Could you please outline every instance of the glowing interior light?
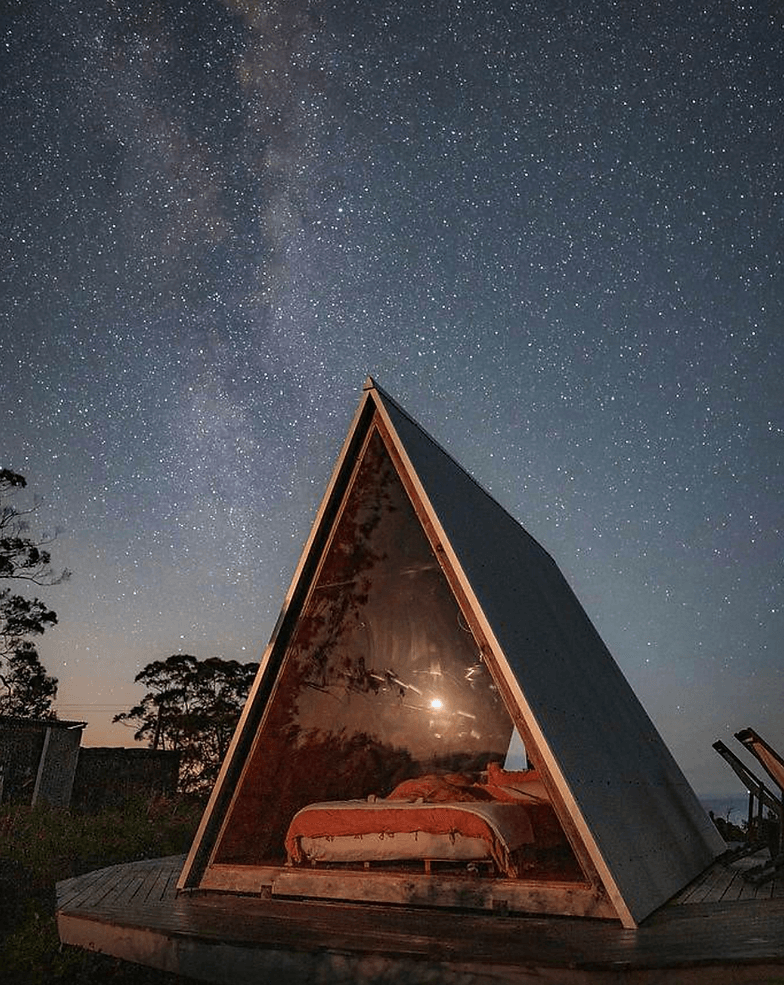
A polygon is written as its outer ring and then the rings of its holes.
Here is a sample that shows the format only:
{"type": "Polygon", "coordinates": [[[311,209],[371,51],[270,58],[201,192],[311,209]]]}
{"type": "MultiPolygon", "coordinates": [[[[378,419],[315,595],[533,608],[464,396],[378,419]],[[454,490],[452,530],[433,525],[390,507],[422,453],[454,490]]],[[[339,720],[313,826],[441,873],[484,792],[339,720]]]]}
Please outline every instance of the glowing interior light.
{"type": "Polygon", "coordinates": [[[443,708],[443,703],[440,698],[435,698],[431,700],[430,705],[431,708],[437,710],[443,708]]]}

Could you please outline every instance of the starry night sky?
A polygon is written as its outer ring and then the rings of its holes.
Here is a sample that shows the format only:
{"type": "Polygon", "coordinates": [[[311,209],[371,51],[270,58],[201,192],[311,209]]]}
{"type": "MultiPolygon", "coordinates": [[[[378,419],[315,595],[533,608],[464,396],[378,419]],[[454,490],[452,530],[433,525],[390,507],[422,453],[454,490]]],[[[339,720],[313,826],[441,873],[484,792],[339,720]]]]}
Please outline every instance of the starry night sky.
{"type": "Polygon", "coordinates": [[[108,722],[143,693],[131,681],[142,665],[174,653],[259,659],[369,372],[553,554],[698,793],[736,791],[738,783],[710,745],[748,724],[784,750],[784,550],[783,221],[784,15],[779,4],[729,2],[418,0],[263,0],[40,3],[6,0],[0,25],[0,463],[27,476],[30,494],[43,496],[39,525],[63,527],[53,557],[74,572],[70,582],[42,593],[61,620],[39,643],[44,663],[60,679],[59,716],[89,720],[86,744],[130,744],[131,732],[108,722]]]}

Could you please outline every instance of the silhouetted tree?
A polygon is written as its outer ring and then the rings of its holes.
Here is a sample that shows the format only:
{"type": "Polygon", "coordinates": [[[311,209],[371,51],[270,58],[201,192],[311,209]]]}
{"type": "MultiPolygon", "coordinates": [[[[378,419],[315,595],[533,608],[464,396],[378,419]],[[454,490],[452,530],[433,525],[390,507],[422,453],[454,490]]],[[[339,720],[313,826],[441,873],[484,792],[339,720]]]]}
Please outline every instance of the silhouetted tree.
{"type": "MultiPolygon", "coordinates": [[[[52,714],[51,706],[57,691],[57,680],[47,675],[35,647],[26,637],[40,634],[57,622],[57,614],[37,598],[20,594],[9,587],[1,587],[0,592],[0,711],[30,717],[52,714]]],[[[3,467],[0,471],[0,582],[8,581],[27,582],[39,586],[57,585],[71,575],[66,568],[58,573],[52,570],[50,552],[45,548],[55,537],[44,534],[39,539],[31,536],[29,517],[35,513],[40,505],[37,501],[29,508],[19,508],[10,502],[11,498],[27,486],[23,476],[3,467]]]]}
{"type": "Polygon", "coordinates": [[[51,707],[57,693],[57,679],[47,674],[34,645],[28,641],[22,641],[14,653],[6,658],[4,670],[0,677],[0,714],[19,717],[45,718],[54,716],[51,707]]]}
{"type": "Polygon", "coordinates": [[[115,716],[114,720],[135,727],[134,738],[152,748],[173,749],[180,752],[180,788],[187,792],[208,790],[215,781],[257,670],[258,663],[210,658],[202,660],[188,654],[176,654],[163,661],[154,661],[143,668],[134,680],[149,689],[141,702],[128,711],[115,716]]]}

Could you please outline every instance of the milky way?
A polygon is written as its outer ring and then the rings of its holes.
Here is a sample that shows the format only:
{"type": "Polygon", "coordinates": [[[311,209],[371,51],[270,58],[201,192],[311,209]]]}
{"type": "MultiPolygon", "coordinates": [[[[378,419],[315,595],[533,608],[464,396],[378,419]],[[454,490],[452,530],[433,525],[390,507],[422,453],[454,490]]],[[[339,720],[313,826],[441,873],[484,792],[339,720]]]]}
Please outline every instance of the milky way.
{"type": "Polygon", "coordinates": [[[89,744],[131,741],[110,716],[138,699],[132,678],[145,663],[178,651],[256,660],[265,644],[368,372],[372,374],[553,554],[693,784],[702,792],[732,790],[735,781],[709,746],[748,723],[783,750],[782,700],[784,439],[781,126],[784,90],[784,21],[773,5],[534,2],[244,2],[115,4],[89,0],[79,5],[10,3],[2,25],[0,386],[0,464],[23,473],[44,501],[40,522],[62,527],[54,558],[75,572],[69,583],[45,593],[61,622],[40,641],[43,660],[60,679],[60,717],[87,719],[89,744]]]}

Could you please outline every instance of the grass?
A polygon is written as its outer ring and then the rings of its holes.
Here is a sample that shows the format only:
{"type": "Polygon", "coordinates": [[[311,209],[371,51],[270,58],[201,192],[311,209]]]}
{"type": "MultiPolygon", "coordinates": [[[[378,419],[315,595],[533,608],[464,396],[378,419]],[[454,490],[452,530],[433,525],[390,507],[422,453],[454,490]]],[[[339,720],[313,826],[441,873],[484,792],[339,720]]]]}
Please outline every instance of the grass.
{"type": "Polygon", "coordinates": [[[55,923],[55,882],[98,868],[129,861],[186,853],[201,815],[202,804],[181,797],[134,802],[93,815],[52,808],[5,804],[0,806],[0,966],[4,985],[89,985],[106,982],[118,985],[173,985],[186,980],[101,955],[60,945],[55,923]]]}

